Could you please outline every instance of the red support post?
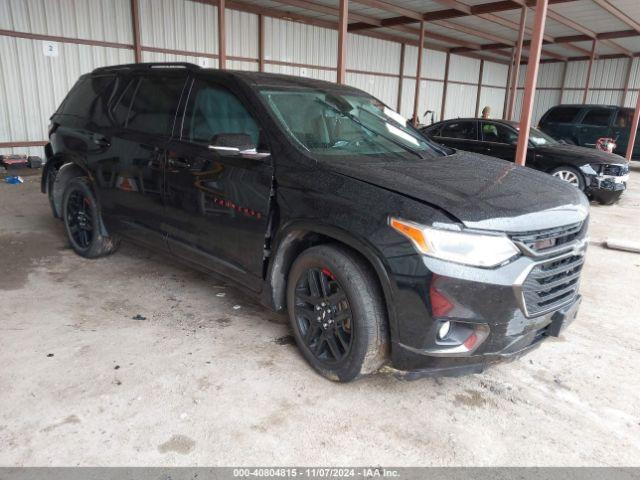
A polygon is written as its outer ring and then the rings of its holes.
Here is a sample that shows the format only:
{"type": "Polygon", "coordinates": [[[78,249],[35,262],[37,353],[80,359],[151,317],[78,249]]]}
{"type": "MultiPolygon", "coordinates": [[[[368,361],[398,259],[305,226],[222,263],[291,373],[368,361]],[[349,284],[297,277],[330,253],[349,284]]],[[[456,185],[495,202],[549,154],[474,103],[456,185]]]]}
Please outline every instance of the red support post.
{"type": "Polygon", "coordinates": [[[337,77],[337,83],[342,84],[346,83],[346,48],[348,21],[348,0],[340,0],[339,11],[338,40],[338,54],[337,77]]]}
{"type": "Polygon", "coordinates": [[[414,96],[413,121],[414,126],[418,126],[419,114],[419,96],[421,80],[422,62],[424,44],[425,30],[425,22],[421,20],[420,24],[420,28],[418,48],[417,56],[416,79],[414,96]]]}
{"type": "Polygon", "coordinates": [[[142,53],[140,35],[139,11],[138,4],[138,0],[131,0],[130,2],[132,23],[133,41],[134,55],[135,63],[140,63],[142,60],[142,53]]]}
{"type": "Polygon", "coordinates": [[[590,87],[591,76],[592,72],[593,64],[595,56],[597,44],[597,40],[593,38],[591,53],[588,66],[587,75],[584,91],[582,104],[586,104],[587,99],[590,87]]]}
{"type": "Polygon", "coordinates": [[[258,27],[259,32],[258,33],[258,55],[259,71],[264,73],[265,69],[264,48],[264,38],[265,34],[264,29],[264,15],[259,14],[258,19],[259,24],[258,27]]]}
{"type": "Polygon", "coordinates": [[[441,107],[440,116],[440,120],[444,120],[445,114],[446,103],[449,78],[450,54],[449,50],[446,55],[445,68],[445,73],[443,87],[443,91],[441,107]]]}
{"type": "Polygon", "coordinates": [[[509,100],[506,117],[507,120],[512,120],[513,114],[518,88],[519,75],[526,24],[527,7],[523,5],[521,12],[518,39],[514,56],[512,60],[509,100]]]}
{"type": "Polygon", "coordinates": [[[627,72],[625,77],[625,81],[623,94],[621,100],[620,106],[623,107],[625,106],[629,90],[631,78],[631,74],[633,69],[634,58],[632,57],[628,59],[628,65],[627,72]]]}
{"type": "Polygon", "coordinates": [[[397,112],[400,112],[402,107],[402,95],[404,78],[405,52],[406,48],[406,44],[402,42],[401,47],[400,59],[399,74],[399,84],[398,89],[397,104],[396,108],[397,112]]]}
{"type": "Polygon", "coordinates": [[[218,0],[218,68],[222,70],[226,68],[226,20],[225,16],[226,4],[226,0],[218,0]]]}
{"type": "Polygon", "coordinates": [[[481,60],[480,64],[478,81],[477,88],[476,102],[475,113],[475,117],[478,117],[479,114],[482,84],[483,73],[484,69],[484,60],[481,60]]]}
{"type": "Polygon", "coordinates": [[[640,122],[640,91],[638,91],[638,96],[631,128],[626,155],[626,159],[628,162],[631,160],[638,131],[638,127],[640,122]]]}
{"type": "Polygon", "coordinates": [[[547,14],[548,0],[538,0],[536,6],[533,33],[529,49],[529,54],[527,71],[524,88],[524,95],[520,120],[520,124],[515,163],[522,166],[525,165],[528,150],[529,140],[529,130],[531,125],[537,80],[539,64],[547,14]]]}

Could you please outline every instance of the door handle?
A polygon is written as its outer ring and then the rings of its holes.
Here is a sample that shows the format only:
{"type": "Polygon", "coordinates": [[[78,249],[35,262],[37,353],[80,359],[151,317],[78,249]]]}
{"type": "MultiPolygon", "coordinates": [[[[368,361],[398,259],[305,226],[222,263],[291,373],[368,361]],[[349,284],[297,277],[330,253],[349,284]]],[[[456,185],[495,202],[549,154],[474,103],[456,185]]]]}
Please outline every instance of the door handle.
{"type": "Polygon", "coordinates": [[[188,160],[184,158],[179,157],[177,158],[169,158],[168,162],[170,166],[178,168],[190,168],[191,164],[188,160]]]}
{"type": "Polygon", "coordinates": [[[93,143],[99,146],[104,147],[108,147],[110,146],[110,142],[108,138],[102,135],[93,135],[92,140],[93,138],[93,143]]]}

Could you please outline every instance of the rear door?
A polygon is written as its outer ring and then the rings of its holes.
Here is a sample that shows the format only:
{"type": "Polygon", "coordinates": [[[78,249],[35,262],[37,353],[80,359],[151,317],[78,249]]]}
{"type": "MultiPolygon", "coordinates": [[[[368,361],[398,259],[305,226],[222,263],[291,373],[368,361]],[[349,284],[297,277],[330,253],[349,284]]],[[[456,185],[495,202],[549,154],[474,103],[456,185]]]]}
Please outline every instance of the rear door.
{"type": "Polygon", "coordinates": [[[615,110],[614,108],[600,107],[591,107],[586,110],[577,128],[577,137],[579,145],[587,147],[595,147],[598,139],[611,137],[611,126],[615,110]]]}
{"type": "Polygon", "coordinates": [[[179,102],[186,82],[186,72],[165,71],[124,76],[110,110],[111,120],[115,127],[98,140],[104,144],[104,153],[93,161],[98,182],[105,219],[113,230],[155,247],[166,248],[166,244],[161,226],[164,212],[163,199],[163,165],[166,146],[172,135],[179,102]]]}
{"type": "Polygon", "coordinates": [[[256,292],[261,287],[266,232],[269,220],[273,173],[273,167],[267,143],[251,104],[240,99],[233,85],[197,78],[193,82],[182,120],[182,135],[170,143],[166,163],[166,217],[164,226],[172,252],[184,259],[242,282],[256,292]],[[247,139],[241,147],[246,153],[239,154],[231,145],[239,138],[247,139]]]}
{"type": "MultiPolygon", "coordinates": [[[[616,112],[611,132],[612,138],[616,139],[617,146],[615,152],[622,155],[625,155],[628,146],[630,135],[630,130],[633,119],[634,110],[627,108],[621,108],[616,112]]],[[[638,151],[639,147],[637,140],[634,148],[634,152],[638,151]]]]}
{"type": "Polygon", "coordinates": [[[482,153],[483,148],[478,139],[478,122],[474,120],[452,120],[444,124],[440,130],[438,136],[433,136],[434,140],[438,142],[456,149],[474,152],[482,153]]]}

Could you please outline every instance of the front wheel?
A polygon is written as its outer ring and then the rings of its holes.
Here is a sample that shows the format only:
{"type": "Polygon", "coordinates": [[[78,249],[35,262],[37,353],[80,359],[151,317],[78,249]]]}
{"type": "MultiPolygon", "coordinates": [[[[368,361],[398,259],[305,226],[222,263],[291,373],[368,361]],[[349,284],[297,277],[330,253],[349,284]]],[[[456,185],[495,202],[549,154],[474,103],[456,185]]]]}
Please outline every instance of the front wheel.
{"type": "Polygon", "coordinates": [[[345,248],[335,245],[322,245],[305,250],[295,261],[289,274],[287,288],[287,299],[288,313],[297,344],[308,363],[317,371],[330,380],[347,382],[364,375],[376,372],[386,360],[388,347],[388,334],[386,314],[381,290],[372,270],[360,257],[345,248]]]}
{"type": "Polygon", "coordinates": [[[117,248],[119,242],[115,237],[104,234],[100,214],[94,194],[89,181],[86,177],[78,177],[70,180],[66,186],[64,193],[62,207],[62,214],[70,244],[76,253],[87,258],[96,258],[113,253],[117,248]]]}
{"type": "Polygon", "coordinates": [[[584,191],[585,187],[585,181],[583,175],[579,171],[572,167],[567,166],[563,166],[555,169],[550,172],[553,176],[558,178],[576,187],[582,191],[584,191]]]}

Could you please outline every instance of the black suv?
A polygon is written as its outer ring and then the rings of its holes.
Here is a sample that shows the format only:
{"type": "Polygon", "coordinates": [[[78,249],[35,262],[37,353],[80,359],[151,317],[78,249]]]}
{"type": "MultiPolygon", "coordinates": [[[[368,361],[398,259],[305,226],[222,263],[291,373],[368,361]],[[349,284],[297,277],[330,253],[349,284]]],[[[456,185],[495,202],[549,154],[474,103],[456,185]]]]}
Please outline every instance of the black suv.
{"type": "MultiPolygon", "coordinates": [[[[594,149],[586,148],[557,141],[535,128],[530,128],[530,134],[526,162],[527,166],[550,174],[573,185],[592,198],[603,204],[611,204],[616,202],[625,190],[629,175],[629,167],[625,159],[617,155],[594,149]]],[[[517,142],[519,134],[519,123],[510,121],[476,118],[460,118],[441,122],[420,129],[424,134],[438,143],[458,149],[484,154],[511,161],[515,161],[517,142]]]]}
{"type": "Polygon", "coordinates": [[[320,374],[344,382],[379,370],[383,365],[409,376],[479,372],[491,363],[516,357],[537,346],[546,336],[555,335],[575,317],[580,300],[578,286],[586,242],[588,205],[582,192],[547,175],[487,157],[452,150],[432,143],[381,102],[357,89],[309,79],[252,72],[217,71],[186,64],[137,64],[98,69],[80,78],[51,120],[42,188],[48,194],[54,214],[62,218],[73,250],[88,259],[112,253],[122,237],[167,253],[205,271],[220,274],[252,292],[277,311],[288,311],[294,336],[304,357],[320,374]]]}
{"type": "MultiPolygon", "coordinates": [[[[599,139],[606,138],[613,138],[616,142],[614,153],[624,156],[628,147],[634,110],[611,105],[559,105],[549,109],[540,119],[539,126],[541,130],[556,139],[565,141],[567,143],[591,148],[595,147],[599,139]]],[[[636,159],[640,158],[640,130],[636,136],[632,157],[636,159]]]]}

